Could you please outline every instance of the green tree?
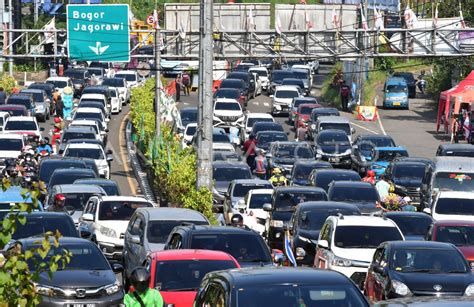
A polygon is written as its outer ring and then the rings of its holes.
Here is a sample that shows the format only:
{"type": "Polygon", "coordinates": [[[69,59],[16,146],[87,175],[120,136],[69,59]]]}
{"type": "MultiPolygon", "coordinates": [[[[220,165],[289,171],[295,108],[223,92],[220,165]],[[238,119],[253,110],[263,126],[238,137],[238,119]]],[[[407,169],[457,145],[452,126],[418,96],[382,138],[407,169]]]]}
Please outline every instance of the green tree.
{"type": "MultiPolygon", "coordinates": [[[[39,280],[40,274],[47,273],[51,277],[59,269],[63,268],[70,261],[71,253],[65,250],[63,254],[47,257],[51,248],[59,246],[60,233],[46,232],[42,237],[38,238],[37,246],[23,251],[20,245],[9,246],[8,250],[1,255],[0,264],[0,306],[35,306],[41,301],[41,297],[35,287],[35,283],[39,280]]],[[[38,198],[42,187],[38,184],[34,184],[33,189],[23,189],[22,194],[24,199],[31,199],[32,203],[24,203],[18,204],[12,207],[9,213],[3,220],[0,229],[0,249],[4,250],[12,238],[16,230],[18,224],[24,225],[27,222],[24,213],[30,213],[36,208],[38,208],[38,198]]],[[[3,191],[6,191],[10,186],[9,180],[4,179],[0,184],[3,191]]]]}

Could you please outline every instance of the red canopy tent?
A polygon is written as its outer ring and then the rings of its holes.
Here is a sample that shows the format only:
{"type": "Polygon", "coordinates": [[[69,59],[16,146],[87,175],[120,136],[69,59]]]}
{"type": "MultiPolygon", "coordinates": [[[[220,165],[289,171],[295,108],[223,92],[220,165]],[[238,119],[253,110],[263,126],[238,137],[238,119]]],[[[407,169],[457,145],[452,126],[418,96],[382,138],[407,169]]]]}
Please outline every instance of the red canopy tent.
{"type": "Polygon", "coordinates": [[[474,89],[474,69],[467,77],[454,87],[448,90],[441,92],[439,100],[438,114],[437,123],[437,132],[438,132],[442,121],[444,118],[444,130],[447,134],[449,130],[448,128],[450,121],[452,108],[451,103],[451,96],[462,92],[469,89],[474,89]]]}

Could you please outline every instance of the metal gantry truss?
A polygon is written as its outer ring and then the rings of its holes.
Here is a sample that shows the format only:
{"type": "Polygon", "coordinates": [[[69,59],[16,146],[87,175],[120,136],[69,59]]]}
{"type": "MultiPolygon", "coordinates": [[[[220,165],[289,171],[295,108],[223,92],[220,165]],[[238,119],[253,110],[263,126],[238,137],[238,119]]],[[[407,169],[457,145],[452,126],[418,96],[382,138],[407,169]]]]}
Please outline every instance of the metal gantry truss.
{"type": "MultiPolygon", "coordinates": [[[[383,57],[461,57],[474,55],[474,41],[460,39],[460,34],[464,32],[473,32],[473,29],[454,29],[428,28],[426,29],[386,29],[382,32],[377,30],[334,30],[316,31],[286,30],[279,33],[273,30],[260,31],[231,30],[220,32],[214,32],[213,39],[214,59],[269,59],[273,58],[292,59],[337,59],[366,57],[370,58],[383,57]]],[[[28,30],[10,30],[20,34],[8,45],[3,47],[2,58],[46,58],[67,57],[67,50],[65,40],[66,30],[57,30],[51,31],[26,29],[28,30]],[[54,34],[54,54],[46,54],[42,53],[45,33],[54,34]],[[17,54],[9,53],[12,44],[16,44],[17,54]],[[32,43],[32,38],[36,38],[35,44],[32,43]]],[[[161,50],[163,59],[174,60],[196,60],[199,56],[199,44],[200,32],[181,32],[173,30],[161,30],[162,40],[161,50]]],[[[153,59],[153,52],[139,52],[144,45],[137,42],[131,48],[131,58],[140,59],[153,59]]],[[[133,30],[145,36],[153,37],[155,31],[139,30],[133,30]]]]}

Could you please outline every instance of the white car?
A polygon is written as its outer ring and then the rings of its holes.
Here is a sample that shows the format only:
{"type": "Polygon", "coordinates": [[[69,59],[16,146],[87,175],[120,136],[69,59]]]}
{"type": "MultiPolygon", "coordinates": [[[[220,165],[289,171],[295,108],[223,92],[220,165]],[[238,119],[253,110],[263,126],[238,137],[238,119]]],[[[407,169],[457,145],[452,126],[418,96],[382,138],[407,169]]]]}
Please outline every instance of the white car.
{"type": "Polygon", "coordinates": [[[110,88],[114,87],[118,89],[120,99],[122,104],[124,105],[130,102],[130,89],[125,78],[108,78],[103,81],[102,85],[110,86],[108,87],[110,88]]]}
{"type": "Polygon", "coordinates": [[[311,88],[313,84],[314,81],[313,80],[312,69],[310,65],[296,64],[294,65],[292,65],[291,69],[294,70],[304,70],[308,72],[310,80],[309,84],[309,88],[311,88]]]}
{"type": "Polygon", "coordinates": [[[213,115],[214,127],[228,128],[233,127],[237,127],[243,125],[244,119],[244,114],[241,107],[240,103],[234,99],[222,98],[218,98],[214,103],[214,111],[213,115]]]}
{"type": "Polygon", "coordinates": [[[7,120],[10,116],[10,113],[6,112],[0,112],[0,132],[4,131],[3,130],[3,128],[7,120]]]}
{"type": "Polygon", "coordinates": [[[107,179],[110,179],[110,167],[109,163],[113,160],[112,152],[108,150],[107,155],[102,146],[98,144],[88,143],[73,143],[67,145],[63,153],[63,157],[80,158],[89,158],[94,160],[98,170],[100,176],[107,179]]]}
{"type": "Polygon", "coordinates": [[[103,144],[105,145],[107,141],[107,134],[108,130],[102,130],[97,121],[93,120],[82,119],[78,120],[74,120],[70,122],[68,127],[75,126],[83,126],[92,127],[95,132],[100,135],[100,138],[103,144]]]}
{"type": "Polygon", "coordinates": [[[107,114],[105,115],[109,116],[111,111],[111,107],[106,96],[102,94],[96,93],[85,93],[87,94],[82,94],[79,103],[79,107],[81,103],[81,102],[86,101],[98,102],[102,103],[105,109],[107,114]]]}
{"type": "Polygon", "coordinates": [[[257,75],[261,83],[261,89],[267,91],[268,87],[270,83],[268,69],[265,67],[260,66],[258,67],[253,67],[249,69],[249,73],[250,72],[257,75]]]}
{"type": "Polygon", "coordinates": [[[291,104],[294,98],[303,97],[303,95],[299,87],[291,85],[284,85],[282,86],[277,86],[273,95],[269,96],[272,98],[272,107],[271,111],[272,115],[274,114],[289,113],[291,104]]]}
{"type": "Polygon", "coordinates": [[[54,87],[58,89],[60,94],[62,94],[64,88],[67,87],[71,87],[74,91],[74,86],[72,80],[68,77],[49,77],[46,81],[46,83],[49,83],[54,85],[54,87]]]}
{"type": "Polygon", "coordinates": [[[123,196],[92,196],[87,202],[84,208],[82,215],[79,219],[79,229],[80,235],[84,238],[88,238],[98,245],[99,248],[107,258],[116,259],[121,259],[124,243],[124,236],[130,219],[137,208],[146,207],[153,207],[153,204],[141,197],[123,196]]]}
{"type": "Polygon", "coordinates": [[[91,120],[97,120],[101,123],[102,127],[102,130],[107,130],[107,128],[109,120],[101,110],[97,108],[81,107],[74,111],[74,114],[72,120],[86,119],[91,120]]]}
{"type": "MultiPolygon", "coordinates": [[[[474,192],[445,191],[440,191],[437,195],[432,205],[432,209],[426,208],[422,211],[432,215],[432,217],[435,221],[442,220],[465,221],[474,221],[474,192]]],[[[462,176],[468,176],[461,174],[455,174],[460,178],[452,180],[471,180],[471,177],[462,179],[462,176]]]]}
{"type": "Polygon", "coordinates": [[[5,163],[4,163],[6,159],[17,159],[26,143],[24,136],[15,134],[0,134],[0,172],[5,168],[5,163]]]}
{"type": "Polygon", "coordinates": [[[182,140],[182,147],[183,149],[189,146],[192,142],[193,138],[196,133],[197,129],[197,123],[191,123],[187,125],[184,130],[182,140]]]}
{"type": "Polygon", "coordinates": [[[224,152],[222,151],[229,152],[235,152],[235,148],[233,144],[229,143],[213,142],[212,146],[212,150],[215,152],[224,152]]]}
{"type": "Polygon", "coordinates": [[[122,78],[126,80],[127,82],[128,87],[132,88],[137,87],[140,83],[140,79],[138,73],[135,71],[127,70],[123,70],[115,73],[115,78],[122,78]]]}
{"type": "Polygon", "coordinates": [[[4,133],[15,134],[23,135],[28,138],[38,137],[41,141],[42,137],[40,130],[41,130],[39,126],[35,117],[27,116],[10,116],[7,120],[4,126],[4,133]]]}
{"type": "Polygon", "coordinates": [[[237,201],[236,207],[244,219],[244,225],[257,232],[263,235],[266,228],[265,226],[266,222],[269,217],[269,213],[263,210],[263,205],[267,203],[271,203],[273,193],[273,189],[257,189],[253,190],[250,190],[244,198],[237,201]]]}
{"type": "Polygon", "coordinates": [[[112,115],[113,114],[117,114],[121,112],[122,108],[122,102],[118,89],[114,87],[109,87],[111,102],[111,107],[110,107],[112,115]]]}
{"type": "Polygon", "coordinates": [[[244,123],[241,133],[240,131],[241,144],[242,144],[248,139],[254,123],[259,121],[270,122],[275,122],[275,120],[272,115],[271,115],[267,113],[246,113],[245,116],[244,123]]]}
{"type": "Polygon", "coordinates": [[[340,216],[331,216],[327,218],[320,232],[317,245],[314,266],[315,268],[335,270],[345,275],[351,279],[362,289],[364,284],[369,265],[372,260],[374,252],[379,245],[386,241],[391,241],[404,240],[404,236],[394,221],[386,218],[373,216],[340,216]]]}

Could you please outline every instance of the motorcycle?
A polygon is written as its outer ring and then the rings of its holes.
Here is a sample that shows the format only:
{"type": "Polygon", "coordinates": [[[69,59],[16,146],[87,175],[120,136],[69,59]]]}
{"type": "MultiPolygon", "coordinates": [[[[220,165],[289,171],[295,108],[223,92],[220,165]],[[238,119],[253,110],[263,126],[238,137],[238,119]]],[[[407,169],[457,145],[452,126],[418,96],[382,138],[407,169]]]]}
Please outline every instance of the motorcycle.
{"type": "Polygon", "coordinates": [[[422,79],[418,81],[418,87],[421,93],[424,94],[425,94],[425,90],[427,86],[427,81],[423,79],[422,79]]]}

